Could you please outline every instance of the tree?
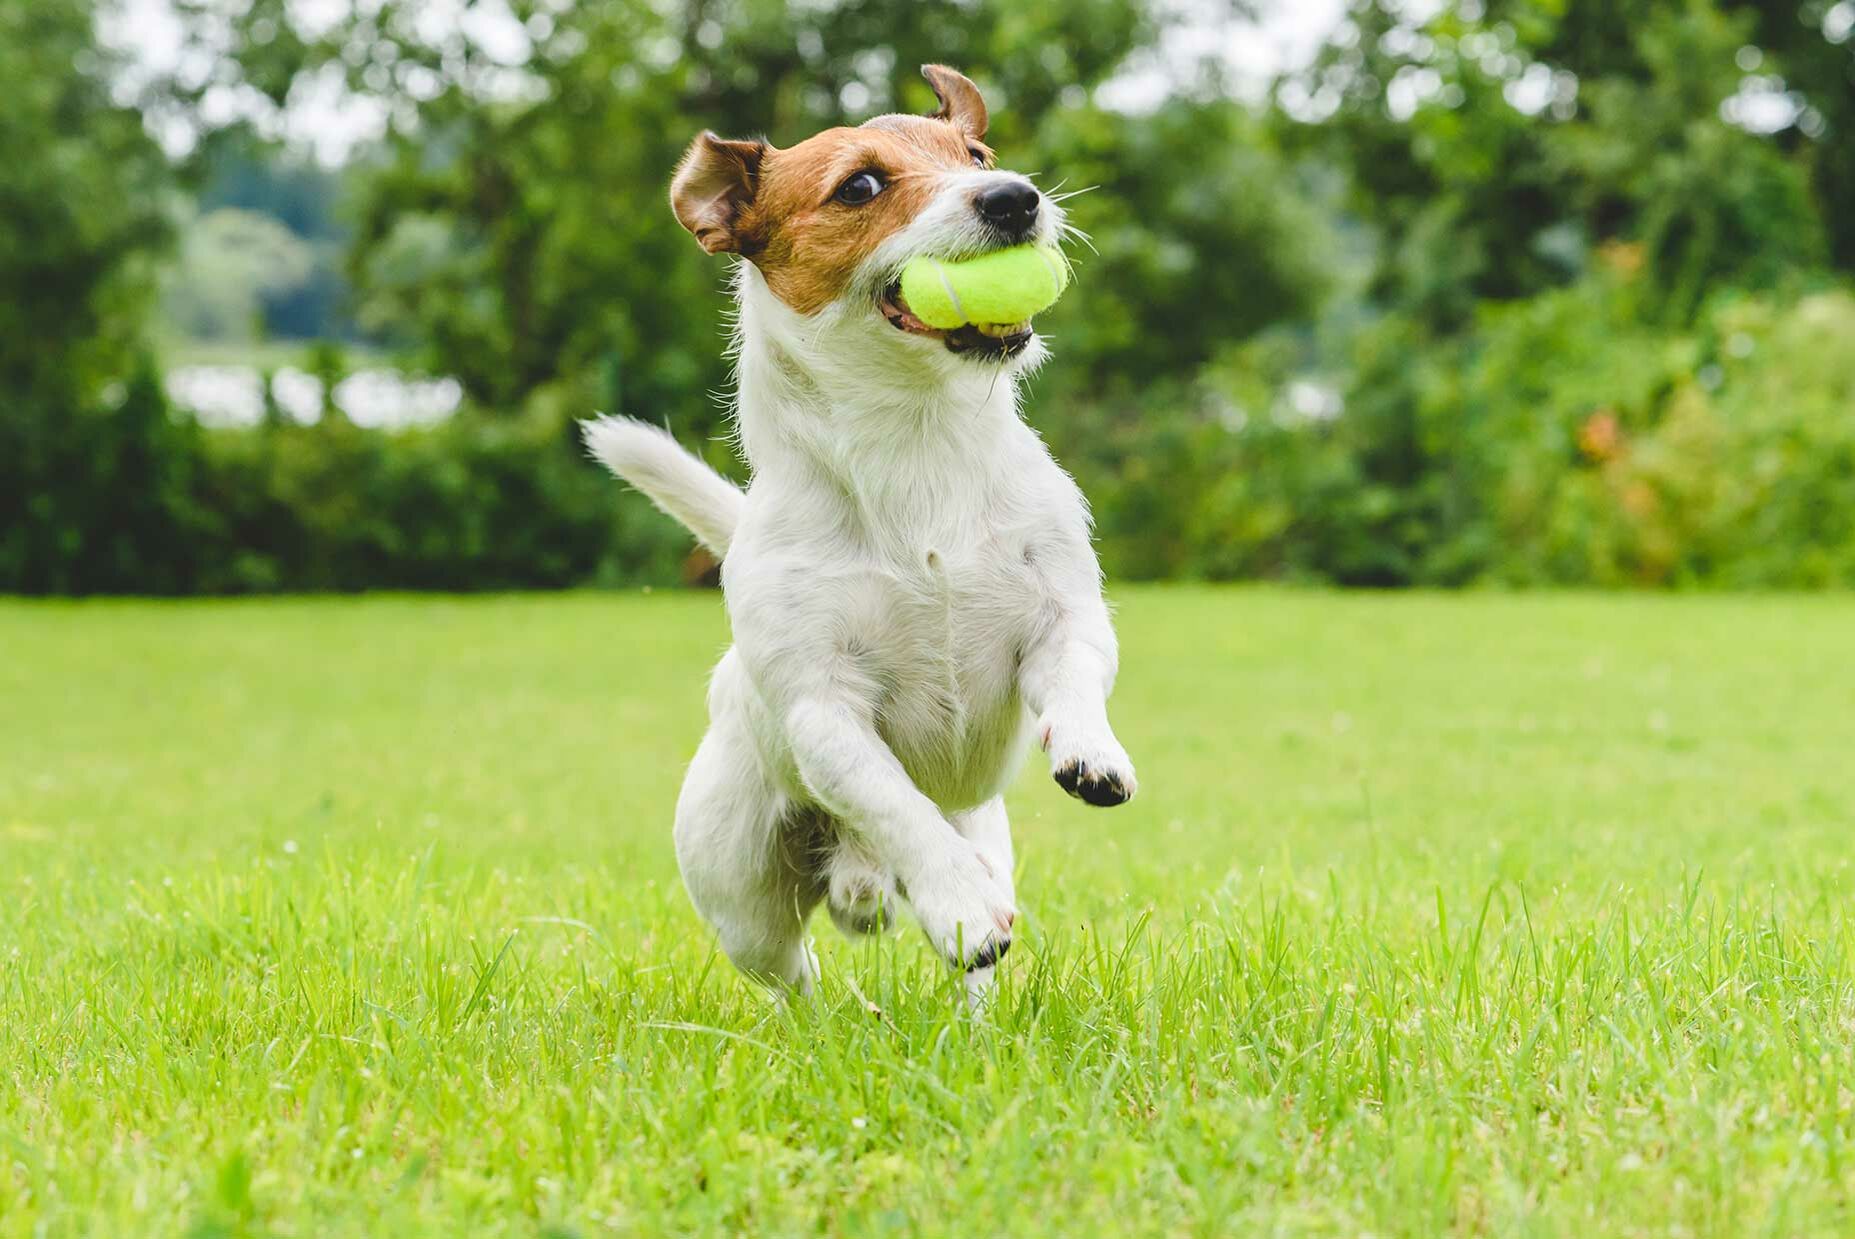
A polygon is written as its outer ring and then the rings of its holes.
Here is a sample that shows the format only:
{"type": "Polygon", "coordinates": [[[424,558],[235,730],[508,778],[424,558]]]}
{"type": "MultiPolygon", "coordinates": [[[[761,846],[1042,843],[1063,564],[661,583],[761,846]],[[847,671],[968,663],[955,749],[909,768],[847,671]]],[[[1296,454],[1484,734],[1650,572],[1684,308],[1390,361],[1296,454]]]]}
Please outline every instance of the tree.
{"type": "Polygon", "coordinates": [[[479,406],[515,412],[540,390],[566,387],[577,401],[675,420],[694,435],[716,434],[721,416],[707,393],[726,386],[720,265],[704,257],[674,223],[663,200],[669,175],[687,142],[702,128],[790,143],[826,126],[932,105],[917,66],[940,59],[969,67],[993,101],[994,139],[1009,165],[1071,175],[1070,188],[1105,186],[1072,204],[1081,225],[1101,234],[1079,299],[1091,312],[1066,318],[1067,356],[1083,373],[1194,367],[1225,342],[1306,307],[1314,281],[1262,131],[1230,104],[1131,118],[1090,106],[1090,92],[1155,37],[1156,9],[1141,0],[1095,0],[1048,6],[942,1],[795,6],[767,1],[512,6],[523,23],[519,46],[491,48],[433,20],[430,4],[392,0],[308,39],[294,29],[284,0],[225,7],[245,78],[281,102],[304,75],[339,62],[353,89],[382,100],[396,121],[379,166],[364,175],[350,265],[366,327],[414,341],[430,367],[459,375],[479,406]]]}
{"type": "Polygon", "coordinates": [[[1588,270],[1591,254],[1606,241],[1639,245],[1667,312],[1677,321],[1693,314],[1707,289],[1726,284],[1761,286],[1822,260],[1825,212],[1812,199],[1808,174],[1779,144],[1729,123],[1722,108],[1746,78],[1740,62],[1756,22],[1738,6],[1695,0],[1680,3],[1510,0],[1453,4],[1415,25],[1395,0],[1354,0],[1345,25],[1309,72],[1284,83],[1277,96],[1306,120],[1283,122],[1288,140],[1319,151],[1348,170],[1353,208],[1382,235],[1381,259],[1371,292],[1385,304],[1408,308],[1442,331],[1462,329],[1480,301],[1521,298],[1563,284],[1588,270]]]}
{"type": "Polygon", "coordinates": [[[309,245],[274,216],[232,208],[220,208],[190,220],[184,232],[179,260],[168,276],[163,301],[165,326],[194,338],[243,341],[252,339],[261,329],[265,302],[301,289],[314,270],[314,255],[309,245]]]}
{"type": "MultiPolygon", "coordinates": [[[[1794,157],[1807,172],[1836,266],[1855,271],[1855,30],[1855,6],[1830,0],[1723,0],[1716,5],[1659,5],[1646,0],[1619,4],[1582,0],[1567,5],[1562,20],[1541,30],[1550,33],[1536,51],[1546,61],[1587,66],[1576,71],[1641,76],[1643,54],[1655,51],[1630,37],[1632,29],[1653,22],[1664,27],[1677,15],[1702,30],[1726,31],[1729,37],[1709,47],[1691,43],[1681,50],[1697,56],[1734,89],[1748,80],[1793,102],[1794,116],[1770,136],[1770,147],[1794,157]]],[[[1490,15],[1521,22],[1538,5],[1505,0],[1490,7],[1490,15]]]]}
{"type": "Polygon", "coordinates": [[[186,553],[174,522],[185,457],[144,352],[141,337],[159,255],[167,244],[168,165],[134,110],[111,102],[107,85],[108,61],[96,43],[88,0],[38,0],[0,6],[0,80],[7,83],[0,115],[0,306],[0,588],[38,592],[171,587],[173,557],[186,553]]]}

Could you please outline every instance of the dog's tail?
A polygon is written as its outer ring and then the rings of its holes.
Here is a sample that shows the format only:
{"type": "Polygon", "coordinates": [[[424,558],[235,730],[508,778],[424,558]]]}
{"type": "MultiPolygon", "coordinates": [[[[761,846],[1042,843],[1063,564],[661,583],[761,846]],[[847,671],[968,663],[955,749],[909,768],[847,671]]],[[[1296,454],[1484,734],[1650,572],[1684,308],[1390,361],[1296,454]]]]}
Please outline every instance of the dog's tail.
{"type": "Polygon", "coordinates": [[[745,496],[740,489],[681,447],[667,431],[629,417],[602,416],[580,422],[583,440],[590,454],[623,480],[645,494],[655,506],[684,524],[717,558],[725,556],[742,511],[745,496]]]}

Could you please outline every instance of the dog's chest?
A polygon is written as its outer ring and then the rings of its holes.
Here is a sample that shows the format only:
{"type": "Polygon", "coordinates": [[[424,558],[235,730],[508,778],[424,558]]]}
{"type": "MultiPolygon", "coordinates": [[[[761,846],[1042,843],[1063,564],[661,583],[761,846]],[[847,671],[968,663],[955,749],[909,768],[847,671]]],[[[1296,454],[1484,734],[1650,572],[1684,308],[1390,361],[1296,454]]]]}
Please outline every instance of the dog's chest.
{"type": "Polygon", "coordinates": [[[863,654],[878,683],[880,729],[917,784],[937,799],[964,800],[988,796],[1009,760],[1022,722],[1016,674],[1023,649],[1047,613],[1047,595],[1023,540],[989,530],[977,538],[924,538],[905,559],[896,555],[870,578],[873,605],[863,654]]]}

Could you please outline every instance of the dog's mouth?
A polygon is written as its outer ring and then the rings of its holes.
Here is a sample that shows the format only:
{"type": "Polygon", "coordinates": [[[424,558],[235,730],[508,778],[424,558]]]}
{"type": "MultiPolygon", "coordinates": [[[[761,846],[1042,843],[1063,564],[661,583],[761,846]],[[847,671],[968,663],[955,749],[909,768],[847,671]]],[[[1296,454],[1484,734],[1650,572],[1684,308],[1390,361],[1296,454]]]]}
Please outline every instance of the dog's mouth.
{"type": "Polygon", "coordinates": [[[1009,324],[967,324],[953,329],[940,329],[929,326],[914,315],[902,295],[899,277],[885,287],[878,301],[878,310],[893,327],[907,333],[941,340],[949,351],[985,359],[1003,359],[1017,355],[1030,343],[1033,334],[1030,320],[1009,324]]]}

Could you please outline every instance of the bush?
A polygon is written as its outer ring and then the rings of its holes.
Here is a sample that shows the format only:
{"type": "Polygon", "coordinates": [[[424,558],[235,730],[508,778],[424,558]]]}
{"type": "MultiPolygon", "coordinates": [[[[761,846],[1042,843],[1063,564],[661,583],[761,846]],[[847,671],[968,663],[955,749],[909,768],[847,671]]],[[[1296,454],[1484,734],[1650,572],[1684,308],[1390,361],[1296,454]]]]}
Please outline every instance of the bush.
{"type": "MultiPolygon", "coordinates": [[[[1389,316],[1355,335],[1343,409],[1331,408],[1331,392],[1294,381],[1306,344],[1274,334],[1227,351],[1193,381],[1032,408],[1095,505],[1103,559],[1116,578],[1264,578],[1376,586],[1465,584],[1786,587],[1855,586],[1855,353],[1855,296],[1846,291],[1726,298],[1705,307],[1687,331],[1649,325],[1626,260],[1574,286],[1480,311],[1470,332],[1440,343],[1408,318],[1389,316]]],[[[541,390],[518,415],[492,417],[470,408],[436,427],[390,432],[359,429],[337,414],[308,427],[272,417],[255,429],[208,431],[172,415],[148,364],[74,413],[0,418],[0,487],[19,508],[0,528],[0,589],[24,592],[220,593],[384,588],[474,590],[677,581],[691,540],[583,457],[572,421],[592,397],[570,384],[541,390]]]]}
{"type": "Polygon", "coordinates": [[[26,497],[24,518],[8,522],[0,539],[0,590],[24,593],[122,593],[169,594],[388,589],[487,590],[677,581],[690,547],[687,534],[645,505],[626,501],[618,484],[583,456],[571,419],[540,406],[518,419],[463,415],[434,427],[393,432],[363,430],[336,415],[312,426],[272,422],[255,429],[209,431],[171,415],[152,372],[145,372],[110,407],[50,424],[20,419],[0,422],[0,455],[8,482],[26,497]]]}
{"type": "Polygon", "coordinates": [[[337,417],[309,427],[288,425],[212,434],[205,439],[196,501],[214,517],[205,541],[216,551],[202,566],[195,587],[208,592],[393,589],[491,590],[676,580],[688,538],[653,511],[622,501],[619,485],[584,458],[570,419],[537,413],[514,420],[461,416],[435,427],[392,432],[361,430],[337,417]]]}
{"type": "Polygon", "coordinates": [[[0,590],[37,594],[180,593],[195,590],[205,516],[196,506],[194,489],[204,435],[195,426],[172,419],[153,366],[145,360],[128,381],[103,389],[90,407],[21,400],[0,417],[0,518],[0,590]]]}
{"type": "Polygon", "coordinates": [[[1822,587],[1855,582],[1855,360],[1845,345],[1855,327],[1855,298],[1843,291],[1796,299],[1731,297],[1705,309],[1692,332],[1659,334],[1636,327],[1630,287],[1600,282],[1550,296],[1489,330],[1489,342],[1464,378],[1466,419],[1485,435],[1467,468],[1493,518],[1500,546],[1482,575],[1517,583],[1822,587]]]}
{"type": "Polygon", "coordinates": [[[1855,416],[1855,297],[1846,291],[1722,299],[1704,309],[1692,330],[1652,326],[1625,253],[1605,270],[1569,288],[1483,309],[1470,333],[1440,341],[1404,317],[1390,317],[1361,332],[1352,346],[1352,374],[1339,417],[1309,416],[1281,398],[1296,351],[1270,339],[1230,357],[1196,386],[1153,396],[1157,416],[1084,410],[1053,433],[1095,504],[1104,557],[1111,574],[1123,577],[1271,578],[1375,586],[1525,585],[1819,587],[1855,585],[1855,416]]]}

